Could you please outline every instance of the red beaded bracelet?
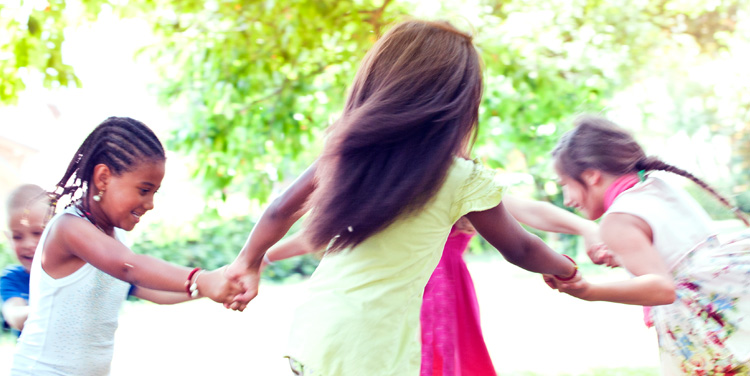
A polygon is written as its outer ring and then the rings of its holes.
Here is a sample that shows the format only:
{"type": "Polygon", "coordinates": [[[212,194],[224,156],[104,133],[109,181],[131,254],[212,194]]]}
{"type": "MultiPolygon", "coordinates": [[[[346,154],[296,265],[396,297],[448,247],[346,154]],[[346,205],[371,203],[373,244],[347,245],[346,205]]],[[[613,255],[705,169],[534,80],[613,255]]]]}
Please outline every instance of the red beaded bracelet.
{"type": "Polygon", "coordinates": [[[190,272],[185,283],[185,289],[188,296],[191,296],[190,286],[193,276],[202,268],[196,267],[190,272]]]}
{"type": "Polygon", "coordinates": [[[564,278],[562,278],[556,275],[554,275],[555,278],[561,281],[569,281],[576,277],[576,276],[578,272],[578,266],[576,262],[569,256],[565,254],[561,254],[568,259],[573,263],[574,267],[574,272],[571,276],[564,278]]]}

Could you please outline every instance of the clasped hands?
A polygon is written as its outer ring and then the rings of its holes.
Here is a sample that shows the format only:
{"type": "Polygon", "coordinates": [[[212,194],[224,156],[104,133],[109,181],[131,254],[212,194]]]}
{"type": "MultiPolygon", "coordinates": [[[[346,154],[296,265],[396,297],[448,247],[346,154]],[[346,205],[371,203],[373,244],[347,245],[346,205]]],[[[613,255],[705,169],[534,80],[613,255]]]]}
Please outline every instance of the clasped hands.
{"type": "MultiPolygon", "coordinates": [[[[544,274],[543,278],[545,282],[550,288],[555,289],[562,293],[566,293],[584,300],[590,285],[586,280],[582,278],[579,270],[572,279],[563,281],[552,275],[544,274]]],[[[592,245],[587,248],[587,254],[593,263],[599,265],[605,265],[612,268],[621,266],[616,256],[609,251],[604,244],[598,243],[592,245]]]]}
{"type": "Polygon", "coordinates": [[[196,280],[200,296],[207,297],[216,302],[221,303],[227,308],[242,311],[246,307],[247,303],[257,295],[257,289],[259,276],[259,272],[253,273],[246,269],[240,268],[235,264],[225,266],[215,270],[202,272],[196,280]]]}

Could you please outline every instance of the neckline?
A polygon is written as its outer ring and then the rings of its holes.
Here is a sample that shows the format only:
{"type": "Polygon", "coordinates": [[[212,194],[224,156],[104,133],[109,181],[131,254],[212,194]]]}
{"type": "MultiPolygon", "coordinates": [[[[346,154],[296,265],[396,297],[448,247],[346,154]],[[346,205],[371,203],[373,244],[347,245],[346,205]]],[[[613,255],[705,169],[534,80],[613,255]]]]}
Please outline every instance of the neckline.
{"type": "Polygon", "coordinates": [[[640,180],[637,173],[632,173],[621,176],[614,181],[610,185],[605,192],[604,199],[604,208],[606,212],[609,208],[617,197],[624,192],[636,185],[640,180]]]}

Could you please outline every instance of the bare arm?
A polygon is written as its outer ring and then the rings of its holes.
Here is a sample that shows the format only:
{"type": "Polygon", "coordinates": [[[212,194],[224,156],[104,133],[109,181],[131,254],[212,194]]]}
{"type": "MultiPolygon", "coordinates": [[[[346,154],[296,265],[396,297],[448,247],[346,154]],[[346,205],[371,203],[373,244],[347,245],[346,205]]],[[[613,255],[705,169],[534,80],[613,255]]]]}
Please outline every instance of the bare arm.
{"type": "Polygon", "coordinates": [[[268,249],[266,253],[268,260],[272,262],[310,253],[316,252],[317,250],[313,248],[305,238],[303,231],[301,231],[277,243],[268,249]]]}
{"type": "Polygon", "coordinates": [[[19,297],[14,297],[5,301],[2,306],[2,314],[4,319],[8,324],[11,327],[17,330],[22,331],[29,312],[28,302],[24,299],[19,297]]]}
{"type": "MultiPolygon", "coordinates": [[[[69,255],[88,263],[114,277],[138,286],[168,291],[184,291],[184,284],[190,271],[189,268],[173,265],[165,261],[150,256],[136,254],[119,241],[103,233],[84,219],[70,215],[65,215],[56,222],[49,235],[51,240],[45,246],[42,263],[46,270],[54,266],[47,263],[47,257],[55,257],[47,251],[60,254],[60,250],[69,255]],[[57,247],[57,251],[46,248],[57,247]]],[[[49,273],[54,276],[53,272],[49,273]]]]}
{"type": "Polygon", "coordinates": [[[251,300],[257,295],[259,279],[259,270],[264,255],[269,248],[276,243],[287,233],[290,228],[304,213],[303,209],[306,201],[315,189],[315,184],[314,180],[317,163],[313,163],[281,196],[276,199],[266,208],[257,224],[253,228],[244,246],[234,261],[227,269],[226,277],[241,284],[245,292],[235,297],[234,302],[230,305],[224,304],[229,308],[242,311],[251,300]]]}
{"type": "Polygon", "coordinates": [[[507,211],[518,221],[531,227],[544,231],[594,237],[598,232],[598,225],[594,222],[585,219],[568,211],[547,202],[538,201],[507,196],[504,196],[503,202],[507,211]]]}
{"type": "Polygon", "coordinates": [[[505,208],[502,201],[498,206],[485,211],[468,213],[467,216],[479,233],[491,244],[510,262],[520,267],[533,272],[563,276],[571,276],[575,271],[575,267],[569,260],[552,250],[539,238],[523,229],[505,208]]]}
{"type": "Polygon", "coordinates": [[[618,303],[649,306],[671,304],[676,299],[674,282],[666,266],[656,250],[653,246],[651,229],[645,221],[633,215],[618,213],[614,213],[607,216],[603,221],[601,226],[602,236],[606,244],[619,258],[622,262],[624,267],[636,277],[627,280],[600,284],[591,284],[583,280],[573,283],[559,286],[560,291],[566,292],[585,300],[596,301],[606,301],[618,303]]]}
{"type": "MultiPolygon", "coordinates": [[[[103,233],[84,219],[70,215],[65,215],[58,220],[50,230],[49,237],[42,256],[42,264],[45,270],[52,270],[63,265],[68,268],[72,265],[79,267],[85,262],[114,277],[135,285],[158,290],[178,292],[185,291],[185,284],[191,269],[175,265],[154,257],[136,254],[119,241],[103,233]]],[[[221,302],[227,302],[240,291],[240,287],[229,283],[224,279],[221,270],[204,272],[198,283],[199,292],[213,300],[221,302]]]]}
{"type": "Polygon", "coordinates": [[[195,299],[188,296],[188,295],[185,291],[179,292],[165,291],[157,290],[136,286],[133,296],[159,304],[176,304],[195,299]]]}
{"type": "Polygon", "coordinates": [[[302,209],[307,199],[314,190],[314,179],[316,167],[315,162],[279,197],[272,202],[263,213],[260,219],[253,229],[233,264],[241,264],[248,268],[252,267],[258,268],[266,251],[286,234],[291,227],[304,213],[302,209]]]}
{"type": "Polygon", "coordinates": [[[581,217],[547,202],[524,199],[506,196],[503,200],[508,211],[520,222],[526,225],[543,231],[579,235],[584,239],[587,254],[594,264],[604,264],[611,267],[619,266],[619,262],[613,254],[606,249],[601,238],[598,225],[594,222],[581,217]]]}

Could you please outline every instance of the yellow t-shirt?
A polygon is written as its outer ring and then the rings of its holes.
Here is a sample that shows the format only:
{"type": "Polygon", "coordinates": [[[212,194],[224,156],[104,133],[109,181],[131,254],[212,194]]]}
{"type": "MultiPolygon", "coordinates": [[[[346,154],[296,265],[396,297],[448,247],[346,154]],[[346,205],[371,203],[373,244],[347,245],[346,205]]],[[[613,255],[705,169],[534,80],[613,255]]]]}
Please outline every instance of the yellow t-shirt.
{"type": "Polygon", "coordinates": [[[424,288],[439,260],[452,225],[461,217],[469,212],[486,210],[498,205],[505,189],[495,179],[495,173],[472,161],[456,158],[443,185],[435,196],[424,208],[413,214],[401,217],[382,231],[372,236],[354,248],[325,256],[308,282],[308,294],[296,310],[291,328],[289,355],[303,365],[305,376],[353,376],[418,375],[420,370],[420,310],[424,288]]]}

